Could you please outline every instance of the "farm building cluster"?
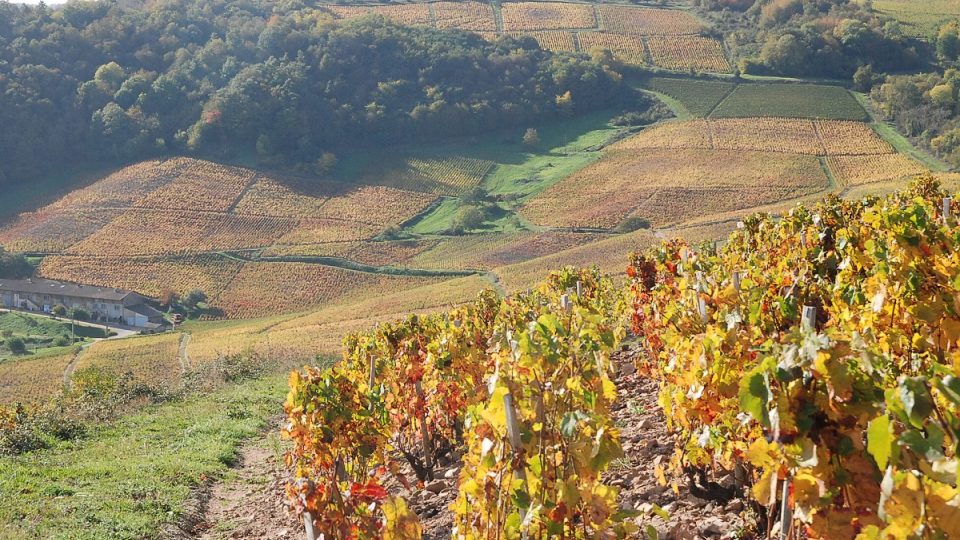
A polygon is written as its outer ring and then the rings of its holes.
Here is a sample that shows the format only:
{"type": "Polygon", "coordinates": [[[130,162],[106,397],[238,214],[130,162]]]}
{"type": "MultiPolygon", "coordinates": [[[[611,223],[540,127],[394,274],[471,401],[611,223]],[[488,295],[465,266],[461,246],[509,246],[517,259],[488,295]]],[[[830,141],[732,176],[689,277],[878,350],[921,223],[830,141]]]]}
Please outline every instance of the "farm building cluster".
{"type": "Polygon", "coordinates": [[[52,314],[56,306],[63,306],[68,309],[81,309],[89,313],[92,320],[123,325],[149,331],[158,331],[164,329],[168,324],[162,312],[149,305],[147,298],[135,292],[121,289],[107,288],[36,278],[29,279],[8,279],[0,280],[0,303],[6,308],[52,314]]]}

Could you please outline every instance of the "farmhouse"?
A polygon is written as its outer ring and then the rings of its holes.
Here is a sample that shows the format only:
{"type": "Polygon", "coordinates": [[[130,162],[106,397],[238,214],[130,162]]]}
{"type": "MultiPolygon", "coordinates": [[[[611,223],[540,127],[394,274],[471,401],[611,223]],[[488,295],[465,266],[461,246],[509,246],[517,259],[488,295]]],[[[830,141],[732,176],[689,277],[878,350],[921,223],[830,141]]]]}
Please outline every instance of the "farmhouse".
{"type": "Polygon", "coordinates": [[[35,278],[30,279],[0,279],[0,301],[5,308],[51,313],[55,306],[61,305],[67,308],[79,308],[88,312],[93,320],[116,323],[148,330],[156,330],[166,325],[163,314],[146,303],[147,298],[135,292],[120,289],[106,288],[35,278]]]}

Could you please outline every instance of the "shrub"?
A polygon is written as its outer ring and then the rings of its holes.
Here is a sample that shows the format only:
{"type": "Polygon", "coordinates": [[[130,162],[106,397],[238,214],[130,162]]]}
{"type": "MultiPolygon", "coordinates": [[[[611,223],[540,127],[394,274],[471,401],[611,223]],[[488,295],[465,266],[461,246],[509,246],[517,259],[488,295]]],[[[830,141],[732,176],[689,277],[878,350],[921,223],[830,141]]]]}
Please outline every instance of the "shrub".
{"type": "Polygon", "coordinates": [[[23,355],[27,353],[27,349],[25,341],[19,337],[11,337],[6,340],[6,346],[13,354],[18,355],[23,355]]]}

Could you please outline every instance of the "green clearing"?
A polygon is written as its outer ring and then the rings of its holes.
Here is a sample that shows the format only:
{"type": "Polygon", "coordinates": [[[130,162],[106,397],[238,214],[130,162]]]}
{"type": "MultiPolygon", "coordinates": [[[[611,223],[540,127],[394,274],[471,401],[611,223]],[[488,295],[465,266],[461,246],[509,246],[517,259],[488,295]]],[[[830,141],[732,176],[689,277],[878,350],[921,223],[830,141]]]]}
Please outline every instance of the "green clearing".
{"type": "Polygon", "coordinates": [[[14,337],[22,339],[25,343],[28,352],[27,356],[46,352],[51,349],[60,349],[67,350],[72,346],[71,341],[74,334],[79,342],[87,342],[94,338],[104,338],[104,328],[85,326],[78,324],[72,327],[70,320],[56,320],[48,317],[36,316],[18,312],[0,312],[0,338],[5,346],[0,347],[0,360],[13,358],[14,356],[6,345],[6,340],[14,337]]]}
{"type": "MultiPolygon", "coordinates": [[[[508,232],[525,229],[526,225],[512,212],[512,208],[602,157],[603,147],[628,131],[628,128],[613,126],[609,120],[619,112],[605,110],[569,119],[536,125],[540,143],[535,149],[522,145],[523,128],[462,142],[431,148],[430,156],[459,156],[490,161],[496,163],[480,184],[488,194],[501,200],[500,211],[491,212],[491,217],[477,232],[508,232]]],[[[405,233],[421,235],[443,234],[449,229],[462,204],[458,198],[448,198],[414,221],[405,229],[405,233]]],[[[379,159],[374,152],[361,156],[349,156],[338,169],[338,173],[348,180],[364,168],[363,163],[379,159]]]]}
{"type": "Polygon", "coordinates": [[[710,118],[733,118],[763,116],[802,118],[816,118],[863,121],[869,118],[865,110],[849,91],[842,87],[805,84],[741,84],[711,112],[710,118]]]}
{"type": "Polygon", "coordinates": [[[648,80],[645,85],[648,89],[673,99],[680,103],[693,117],[706,117],[713,111],[716,106],[736,88],[737,84],[732,82],[716,80],[702,80],[686,78],[664,78],[656,77],[648,80]]]}
{"type": "Polygon", "coordinates": [[[241,443],[259,434],[269,418],[279,413],[286,379],[278,375],[225,388],[210,394],[191,397],[181,401],[147,408],[94,431],[87,437],[76,441],[59,443],[51,448],[13,457],[0,457],[0,538],[13,540],[42,538],[80,540],[157,538],[164,524],[175,522],[183,517],[187,503],[194,492],[206,479],[223,476],[235,460],[241,443]]]}

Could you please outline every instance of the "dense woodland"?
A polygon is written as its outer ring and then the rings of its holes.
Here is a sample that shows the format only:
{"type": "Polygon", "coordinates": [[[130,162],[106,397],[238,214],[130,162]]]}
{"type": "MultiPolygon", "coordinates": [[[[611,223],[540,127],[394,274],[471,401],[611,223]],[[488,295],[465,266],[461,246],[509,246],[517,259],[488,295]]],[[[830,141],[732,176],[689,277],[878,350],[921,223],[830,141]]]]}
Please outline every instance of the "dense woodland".
{"type": "Polygon", "coordinates": [[[920,67],[926,54],[925,45],[904,35],[897,22],[883,19],[853,0],[693,0],[701,11],[711,19],[739,59],[738,67],[742,73],[794,76],[810,76],[849,79],[860,66],[869,65],[880,71],[896,72],[914,70],[920,67]]]}
{"type": "Polygon", "coordinates": [[[144,10],[123,9],[110,2],[72,2],[61,8],[27,7],[0,1],[0,183],[20,181],[75,161],[126,161],[166,153],[192,153],[214,157],[257,154],[261,160],[319,168],[329,167],[332,152],[343,146],[477,133],[605,106],[621,96],[621,77],[613,64],[578,55],[551,54],[540,50],[533,39],[503,39],[492,45],[474,34],[399,26],[373,16],[340,25],[328,13],[297,0],[276,2],[253,0],[163,0],[144,10]]]}

